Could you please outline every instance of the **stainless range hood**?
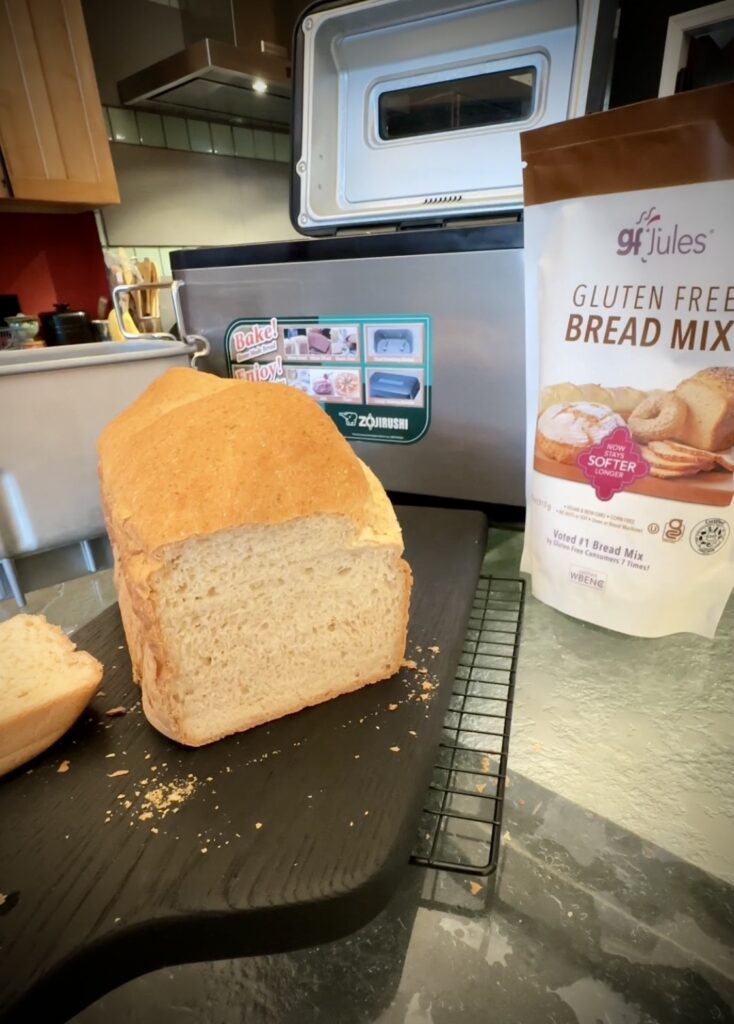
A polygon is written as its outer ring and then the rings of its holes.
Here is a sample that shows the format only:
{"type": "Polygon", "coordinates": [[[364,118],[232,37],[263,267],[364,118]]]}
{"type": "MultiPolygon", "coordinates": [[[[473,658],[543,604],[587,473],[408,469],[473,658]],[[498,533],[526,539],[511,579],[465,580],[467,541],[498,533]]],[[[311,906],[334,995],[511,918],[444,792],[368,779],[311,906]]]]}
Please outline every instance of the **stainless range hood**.
{"type": "MultiPolygon", "coordinates": [[[[241,0],[234,0],[231,9],[231,25],[226,27],[233,42],[206,37],[197,39],[181,50],[120,81],[118,87],[121,103],[135,107],[194,117],[212,118],[236,124],[286,129],[290,123],[291,70],[288,49],[283,43],[289,40],[293,12],[280,10],[277,3],[246,3],[241,0]],[[238,39],[247,40],[247,45],[237,46],[238,39]]],[[[197,24],[200,28],[206,24],[200,13],[197,24]]]]}

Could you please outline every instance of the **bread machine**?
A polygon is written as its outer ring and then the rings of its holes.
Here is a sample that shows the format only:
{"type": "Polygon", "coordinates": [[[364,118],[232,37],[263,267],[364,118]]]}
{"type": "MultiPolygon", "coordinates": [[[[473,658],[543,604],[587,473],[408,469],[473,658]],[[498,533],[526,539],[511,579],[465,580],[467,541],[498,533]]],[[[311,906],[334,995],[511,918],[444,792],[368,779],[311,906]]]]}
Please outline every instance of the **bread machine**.
{"type": "Polygon", "coordinates": [[[304,240],[180,251],[171,260],[184,315],[183,331],[206,336],[211,350],[202,367],[216,374],[297,386],[318,401],[390,491],[513,506],[524,505],[524,356],[522,202],[519,131],[602,108],[610,63],[615,5],[598,0],[373,0],[355,3],[317,3],[302,15],[295,30],[291,218],[304,240]]]}

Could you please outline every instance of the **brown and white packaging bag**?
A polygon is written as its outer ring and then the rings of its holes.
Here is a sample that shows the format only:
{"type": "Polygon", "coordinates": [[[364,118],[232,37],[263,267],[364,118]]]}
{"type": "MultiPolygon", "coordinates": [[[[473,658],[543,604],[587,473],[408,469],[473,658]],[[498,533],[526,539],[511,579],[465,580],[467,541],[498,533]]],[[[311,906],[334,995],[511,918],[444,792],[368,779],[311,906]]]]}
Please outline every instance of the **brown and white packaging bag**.
{"type": "Polygon", "coordinates": [[[522,568],[532,576],[532,594],[561,611],[596,624],[637,636],[655,637],[686,630],[712,637],[734,584],[734,83],[601,113],[524,134],[528,433],[527,523],[522,568]]]}

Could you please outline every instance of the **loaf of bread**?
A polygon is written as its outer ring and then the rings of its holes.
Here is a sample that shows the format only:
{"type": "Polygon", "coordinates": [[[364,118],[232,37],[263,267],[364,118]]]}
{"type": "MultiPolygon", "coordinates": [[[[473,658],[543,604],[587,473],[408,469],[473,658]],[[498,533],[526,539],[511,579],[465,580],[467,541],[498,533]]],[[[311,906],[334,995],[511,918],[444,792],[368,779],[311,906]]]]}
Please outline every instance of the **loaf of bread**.
{"type": "Polygon", "coordinates": [[[355,454],[316,402],[287,386],[223,380],[191,370],[174,368],[162,376],[130,407],[106,427],[98,442],[100,483],[106,522],[113,547],[120,608],[136,680],[142,684],[143,710],[151,723],[170,738],[195,747],[241,731],[388,677],[398,669],[404,656],[411,580],[397,519],[381,484],[355,454]]]}
{"type": "Polygon", "coordinates": [[[688,411],[685,424],[674,438],[679,441],[697,448],[717,451],[730,448],[734,443],[734,367],[711,367],[697,373],[679,384],[675,392],[686,404],[688,411]]]}
{"type": "Polygon", "coordinates": [[[596,384],[577,384],[566,382],[543,387],[539,397],[539,412],[543,412],[550,407],[557,404],[584,402],[603,405],[627,419],[634,409],[645,397],[645,392],[631,387],[616,387],[606,388],[596,384]]]}
{"type": "Polygon", "coordinates": [[[589,402],[570,402],[563,404],[559,403],[548,408],[538,418],[536,434],[536,447],[539,452],[552,460],[567,464],[575,465],[580,453],[601,441],[616,428],[624,426],[624,419],[618,414],[612,412],[608,406],[589,402]]]}
{"type": "Polygon", "coordinates": [[[102,665],[88,653],[76,650],[75,644],[56,626],[49,624],[43,616],[19,614],[0,624],[0,776],[23,764],[51,746],[77,719],[96,691],[103,674],[102,665]]]}

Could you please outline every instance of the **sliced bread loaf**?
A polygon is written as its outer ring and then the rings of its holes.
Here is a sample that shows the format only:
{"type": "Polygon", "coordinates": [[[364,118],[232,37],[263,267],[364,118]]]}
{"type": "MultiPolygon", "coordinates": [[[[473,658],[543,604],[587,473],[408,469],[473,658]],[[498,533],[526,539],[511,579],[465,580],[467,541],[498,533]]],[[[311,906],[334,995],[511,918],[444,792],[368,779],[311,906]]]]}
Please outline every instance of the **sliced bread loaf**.
{"type": "Polygon", "coordinates": [[[708,367],[677,385],[676,394],[687,404],[687,415],[685,423],[675,440],[698,448],[716,451],[734,446],[734,367],[730,366],[708,367]]]}
{"type": "Polygon", "coordinates": [[[75,644],[57,627],[48,623],[43,616],[20,614],[0,624],[0,776],[21,765],[52,745],[77,719],[97,689],[103,673],[103,666],[88,653],[76,650],[75,644]]]}
{"type": "Polygon", "coordinates": [[[168,372],[103,432],[98,445],[102,498],[114,551],[120,607],[136,678],[142,683],[143,708],[150,722],[169,737],[190,745],[201,745],[393,675],[404,656],[411,577],[394,511],[379,481],[360,461],[315,401],[286,386],[223,380],[180,368],[168,372]]]}

